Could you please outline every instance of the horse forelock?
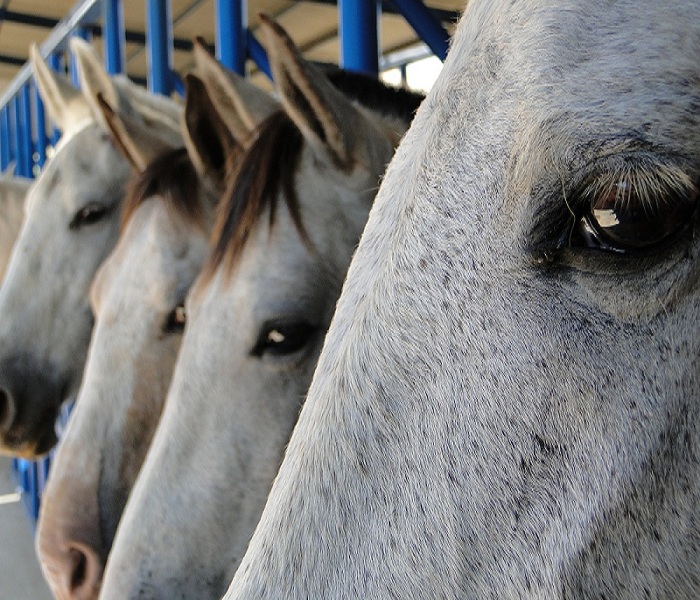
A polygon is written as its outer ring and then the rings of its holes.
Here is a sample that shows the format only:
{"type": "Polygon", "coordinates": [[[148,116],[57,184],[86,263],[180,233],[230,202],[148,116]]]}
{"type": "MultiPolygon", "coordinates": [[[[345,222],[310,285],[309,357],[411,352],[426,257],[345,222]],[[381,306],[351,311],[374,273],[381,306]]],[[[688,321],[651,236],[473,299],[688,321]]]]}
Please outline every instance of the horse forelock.
{"type": "Polygon", "coordinates": [[[138,174],[131,182],[123,205],[121,219],[121,230],[123,231],[140,205],[150,198],[160,197],[170,209],[187,223],[202,227],[204,226],[205,210],[200,192],[201,186],[199,178],[186,150],[183,147],[165,152],[149,164],[144,171],[138,174]]]}
{"type": "MultiPolygon", "coordinates": [[[[230,271],[234,267],[256,223],[268,208],[270,228],[274,225],[277,208],[277,200],[281,190],[292,220],[305,244],[310,242],[302,219],[299,201],[295,187],[295,177],[304,144],[303,134],[284,111],[278,111],[263,122],[252,136],[253,142],[243,155],[229,156],[227,162],[230,173],[212,234],[212,253],[204,270],[206,282],[223,262],[230,271]]],[[[333,85],[347,97],[374,112],[400,119],[408,124],[424,98],[423,94],[387,85],[377,78],[336,68],[327,70],[325,74],[333,85]]]]}
{"type": "Polygon", "coordinates": [[[254,227],[265,212],[269,212],[269,227],[274,227],[279,196],[281,192],[293,222],[304,242],[308,242],[308,235],[302,221],[298,196],[295,187],[295,177],[303,147],[303,134],[284,111],[278,111],[265,120],[259,127],[252,143],[230,173],[218,212],[211,238],[212,251],[204,272],[210,276],[223,263],[227,269],[232,270],[254,227]]]}

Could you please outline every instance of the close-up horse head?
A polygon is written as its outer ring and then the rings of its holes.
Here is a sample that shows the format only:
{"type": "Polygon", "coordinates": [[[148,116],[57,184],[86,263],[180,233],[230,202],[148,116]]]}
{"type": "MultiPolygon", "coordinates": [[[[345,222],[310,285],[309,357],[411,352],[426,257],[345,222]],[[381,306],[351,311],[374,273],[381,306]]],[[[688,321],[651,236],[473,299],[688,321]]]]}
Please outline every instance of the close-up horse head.
{"type": "Polygon", "coordinates": [[[50,70],[36,48],[31,52],[35,79],[47,110],[63,134],[53,154],[29,190],[23,227],[15,246],[0,295],[0,451],[26,457],[40,456],[51,449],[57,440],[53,425],[62,403],[75,395],[79,386],[93,321],[89,301],[89,289],[96,270],[117,241],[119,226],[119,208],[131,166],[115,146],[97,103],[97,94],[104,94],[113,104],[126,107],[143,121],[143,126],[165,131],[177,125],[179,110],[171,101],[149,95],[123,77],[108,77],[92,48],[81,40],[73,39],[71,46],[79,68],[81,91],[75,90],[64,77],[50,70]]]}
{"type": "Polygon", "coordinates": [[[372,204],[381,174],[423,96],[391,89],[372,78],[337,72],[327,76],[303,58],[284,31],[267,18],[263,25],[277,92],[283,107],[260,124],[237,167],[229,174],[213,233],[211,253],[186,302],[187,325],[159,428],[125,509],[105,571],[101,598],[157,598],[192,597],[217,599],[225,592],[255,527],[305,395],[352,254],[372,204]]]}
{"type": "MultiPolygon", "coordinates": [[[[115,141],[139,173],[123,202],[121,235],[117,245],[98,271],[91,289],[92,309],[96,319],[82,383],[70,423],[61,442],[43,498],[37,541],[38,552],[47,578],[57,598],[78,599],[97,598],[104,565],[123,509],[147,451],[162,410],[186,321],[184,298],[208,255],[208,237],[214,220],[221,165],[211,164],[211,156],[224,156],[211,135],[222,123],[218,112],[202,96],[246,94],[258,119],[265,120],[261,105],[277,106],[268,94],[223,69],[208,53],[198,59],[208,65],[200,77],[188,75],[188,93],[182,121],[183,135],[189,150],[169,147],[169,143],[104,103],[103,108],[115,141]]],[[[226,138],[231,167],[256,126],[251,121],[248,132],[241,128],[226,138]]],[[[242,108],[235,112],[246,117],[250,113],[242,108]]]]}
{"type": "MultiPolygon", "coordinates": [[[[470,0],[320,3],[271,3],[269,18],[256,0],[244,0],[235,16],[222,1],[211,16],[196,3],[175,16],[147,5],[148,24],[107,4],[74,11],[30,50],[36,90],[29,65],[0,88],[0,166],[36,175],[33,184],[5,173],[0,182],[0,454],[31,458],[51,455],[41,466],[12,460],[18,494],[0,491],[0,529],[7,505],[24,503],[35,523],[36,576],[57,600],[224,600],[336,598],[700,598],[700,404],[700,137],[700,2],[689,0],[470,0]],[[76,401],[66,429],[56,433],[56,417],[71,399],[76,401]],[[63,134],[45,154],[53,126],[63,134]],[[103,37],[101,48],[79,38],[103,37]]],[[[7,62],[5,22],[19,13],[1,10],[0,63],[7,62]]],[[[24,597],[8,585],[0,563],[1,596],[24,597]]]]}
{"type": "Polygon", "coordinates": [[[443,69],[389,167],[352,264],[306,400],[258,526],[225,599],[254,598],[697,597],[700,587],[698,552],[700,339],[696,329],[700,314],[698,210],[700,173],[700,5],[693,2],[602,2],[472,0],[462,18],[443,69]]]}

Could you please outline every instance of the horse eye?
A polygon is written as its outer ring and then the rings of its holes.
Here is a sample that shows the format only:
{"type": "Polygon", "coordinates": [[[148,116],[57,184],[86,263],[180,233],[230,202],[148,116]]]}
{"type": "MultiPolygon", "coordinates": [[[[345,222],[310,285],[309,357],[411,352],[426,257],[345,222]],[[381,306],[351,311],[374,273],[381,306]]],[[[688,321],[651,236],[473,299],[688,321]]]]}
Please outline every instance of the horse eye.
{"type": "Polygon", "coordinates": [[[258,339],[251,353],[253,356],[261,357],[266,354],[273,356],[282,356],[292,354],[302,349],[307,343],[313,334],[316,332],[317,328],[306,323],[278,323],[276,324],[267,324],[261,331],[258,339]]]}
{"type": "Polygon", "coordinates": [[[69,225],[69,229],[78,229],[86,225],[92,224],[102,219],[108,213],[108,208],[100,204],[92,202],[87,204],[77,211],[69,225]]]}
{"type": "Polygon", "coordinates": [[[186,313],[184,303],[181,303],[173,309],[168,315],[164,324],[163,329],[164,333],[170,334],[183,333],[186,323],[186,313]]]}
{"type": "Polygon", "coordinates": [[[594,196],[588,212],[580,217],[575,227],[572,244],[614,252],[623,253],[648,249],[664,241],[685,227],[696,209],[698,198],[698,190],[695,186],[664,190],[655,197],[650,198],[648,188],[640,190],[633,183],[622,179],[594,196]]]}

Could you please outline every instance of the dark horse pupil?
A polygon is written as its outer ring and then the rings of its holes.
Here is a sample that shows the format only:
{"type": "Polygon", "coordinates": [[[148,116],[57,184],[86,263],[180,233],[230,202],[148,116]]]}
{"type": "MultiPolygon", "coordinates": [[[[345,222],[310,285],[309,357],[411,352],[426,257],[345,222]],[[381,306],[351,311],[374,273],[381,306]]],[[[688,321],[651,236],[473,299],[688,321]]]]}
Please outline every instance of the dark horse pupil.
{"type": "Polygon", "coordinates": [[[689,198],[679,192],[669,194],[653,203],[646,202],[638,196],[635,190],[616,187],[596,200],[589,216],[589,223],[597,232],[603,242],[621,251],[647,248],[661,242],[684,227],[696,209],[696,197],[689,198]]]}

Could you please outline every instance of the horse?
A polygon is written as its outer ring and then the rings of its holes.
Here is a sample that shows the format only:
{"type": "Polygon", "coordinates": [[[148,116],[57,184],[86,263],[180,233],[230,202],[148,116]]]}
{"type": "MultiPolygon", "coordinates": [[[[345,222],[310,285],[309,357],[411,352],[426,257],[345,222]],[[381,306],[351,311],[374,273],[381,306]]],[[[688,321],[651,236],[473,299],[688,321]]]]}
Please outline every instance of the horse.
{"type": "MultiPolygon", "coordinates": [[[[24,212],[24,203],[31,180],[23,177],[16,177],[12,175],[12,170],[8,168],[0,178],[0,281],[2,281],[14,244],[22,225],[24,212]]],[[[0,424],[4,419],[0,409],[0,424]]]]}
{"type": "Polygon", "coordinates": [[[208,255],[208,241],[224,171],[231,167],[216,162],[216,157],[225,158],[232,167],[255,126],[277,103],[266,93],[223,69],[200,43],[194,48],[201,72],[188,76],[183,128],[187,148],[173,148],[106,104],[102,106],[116,142],[139,172],[123,203],[121,235],[116,247],[99,268],[90,292],[95,322],[83,378],[71,420],[61,440],[43,496],[37,535],[37,549],[44,573],[57,599],[97,598],[101,576],[121,513],[150,443],[163,406],[186,320],[184,297],[208,255]],[[214,138],[209,132],[219,130],[224,122],[213,108],[221,97],[243,99],[235,117],[241,125],[236,142],[233,136],[214,138]],[[244,134],[243,123],[251,123],[244,134]]]}
{"type": "Polygon", "coordinates": [[[326,75],[302,58],[285,32],[270,20],[262,20],[277,92],[285,109],[263,123],[227,185],[214,231],[211,256],[186,298],[187,325],[162,417],[148,454],[125,509],[105,570],[101,598],[220,598],[225,591],[256,524],[303,400],[352,254],[362,230],[383,171],[423,96],[387,88],[374,79],[339,72],[326,75]]]}
{"type": "Polygon", "coordinates": [[[53,155],[27,193],[25,222],[16,243],[0,294],[0,451],[27,458],[42,456],[56,443],[55,418],[63,402],[74,397],[80,382],[93,322],[89,302],[89,287],[97,269],[117,241],[119,226],[119,208],[131,167],[112,142],[96,98],[101,93],[112,105],[121,107],[142,122],[144,128],[160,132],[163,136],[179,134],[180,107],[173,101],[147,93],[124,77],[108,77],[91,45],[74,37],[70,46],[79,67],[80,92],[48,67],[34,46],[30,51],[37,87],[49,114],[63,133],[53,155]]]}
{"type": "Polygon", "coordinates": [[[699,464],[700,284],[698,192],[700,166],[700,5],[695,2],[528,0],[472,0],[461,19],[443,69],[389,167],[352,264],[306,400],[258,526],[224,599],[281,598],[696,598],[700,595],[699,464]]]}

